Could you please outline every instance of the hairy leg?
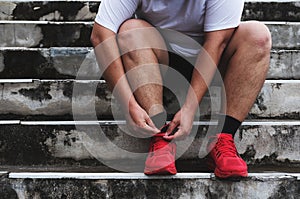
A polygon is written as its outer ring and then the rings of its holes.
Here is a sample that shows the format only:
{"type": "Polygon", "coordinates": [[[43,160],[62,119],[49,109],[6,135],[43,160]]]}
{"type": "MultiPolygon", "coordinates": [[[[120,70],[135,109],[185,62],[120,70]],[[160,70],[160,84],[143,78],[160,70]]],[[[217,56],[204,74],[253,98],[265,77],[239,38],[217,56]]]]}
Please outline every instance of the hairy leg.
{"type": "Polygon", "coordinates": [[[271,43],[271,36],[266,26],[261,23],[252,21],[253,22],[245,22],[241,24],[234,34],[230,42],[223,55],[220,66],[225,67],[224,83],[225,87],[226,104],[223,104],[223,113],[235,118],[240,121],[244,120],[254,103],[257,96],[263,85],[269,66],[271,43]]]}
{"type": "Polygon", "coordinates": [[[167,51],[159,49],[166,49],[163,39],[158,31],[145,21],[136,19],[130,19],[122,24],[119,31],[118,42],[122,56],[122,60],[130,86],[133,90],[135,98],[143,109],[148,113],[150,117],[164,111],[163,104],[163,93],[162,80],[159,63],[166,65],[168,64],[168,56],[167,51]],[[151,47],[157,47],[155,49],[151,47]]]}

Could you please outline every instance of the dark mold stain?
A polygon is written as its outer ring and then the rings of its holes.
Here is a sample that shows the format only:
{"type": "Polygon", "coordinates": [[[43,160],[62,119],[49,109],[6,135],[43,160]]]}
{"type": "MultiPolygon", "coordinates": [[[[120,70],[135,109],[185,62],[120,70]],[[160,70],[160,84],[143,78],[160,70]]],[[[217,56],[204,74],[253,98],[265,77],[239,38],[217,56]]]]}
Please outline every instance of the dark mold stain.
{"type": "Polygon", "coordinates": [[[79,2],[72,2],[72,5],[68,2],[53,2],[49,3],[39,2],[20,2],[22,3],[18,3],[16,8],[14,9],[13,13],[14,19],[19,20],[27,20],[25,19],[38,20],[42,17],[48,14],[53,12],[58,11],[62,17],[61,20],[74,20],[78,12],[84,5],[83,3],[79,2]]]}
{"type": "Polygon", "coordinates": [[[3,71],[0,74],[0,78],[8,78],[13,77],[20,76],[24,78],[32,78],[34,74],[41,73],[37,71],[44,69],[43,68],[48,66],[49,62],[47,59],[38,52],[34,51],[5,51],[4,54],[4,63],[5,67],[3,71]]]}
{"type": "Polygon", "coordinates": [[[48,100],[52,99],[52,97],[49,93],[50,89],[50,83],[43,83],[45,84],[40,84],[37,88],[25,89],[20,89],[19,92],[21,94],[31,99],[31,100],[35,100],[40,101],[40,102],[44,100],[48,100]]]}
{"type": "Polygon", "coordinates": [[[3,150],[0,151],[1,161],[5,161],[4,165],[15,165],[22,164],[23,166],[30,162],[32,164],[44,163],[49,161],[49,154],[45,151],[47,151],[45,147],[42,143],[45,141],[48,136],[45,130],[38,128],[34,128],[30,127],[30,128],[26,130],[17,125],[12,125],[6,126],[1,127],[1,131],[0,138],[3,142],[3,150]]]}
{"type": "Polygon", "coordinates": [[[5,199],[18,199],[18,196],[16,192],[12,187],[13,186],[8,183],[10,182],[5,182],[4,180],[4,183],[1,179],[2,182],[0,182],[0,198],[5,199]]]}
{"type": "Polygon", "coordinates": [[[95,182],[90,180],[82,180],[78,181],[74,180],[37,180],[27,179],[23,181],[26,186],[26,190],[29,198],[34,198],[37,193],[42,198],[55,198],[76,199],[80,198],[85,199],[89,198],[90,199],[97,199],[106,198],[106,185],[102,186],[95,182]]]}
{"type": "Polygon", "coordinates": [[[39,51],[23,50],[18,51],[12,50],[5,50],[3,54],[4,56],[4,62],[5,68],[0,74],[0,78],[6,79],[7,78],[20,78],[39,79],[43,78],[45,79],[72,78],[72,76],[59,74],[54,67],[50,59],[42,55],[39,51]]]}
{"type": "Polygon", "coordinates": [[[63,89],[62,87],[63,91],[63,95],[71,99],[72,98],[73,90],[73,83],[71,82],[65,82],[63,85],[63,89]]]}
{"type": "Polygon", "coordinates": [[[261,112],[262,111],[266,111],[267,109],[267,108],[264,104],[264,94],[262,93],[260,94],[259,95],[256,99],[255,103],[261,112]]]}
{"type": "Polygon", "coordinates": [[[295,196],[296,199],[300,194],[300,182],[295,179],[294,180],[286,181],[280,183],[279,187],[276,192],[272,193],[274,194],[268,199],[274,199],[291,198],[295,198],[290,196],[295,196]]]}
{"type": "Polygon", "coordinates": [[[251,146],[247,146],[246,152],[243,154],[241,154],[241,157],[247,162],[252,162],[255,156],[256,152],[253,145],[249,145],[251,146]]]}
{"type": "MultiPolygon", "coordinates": [[[[99,99],[110,100],[108,99],[109,97],[107,96],[111,95],[111,94],[108,88],[107,84],[99,83],[95,82],[91,82],[89,83],[83,83],[80,85],[81,83],[78,83],[78,89],[82,89],[82,93],[81,91],[80,95],[90,95],[92,90],[93,89],[95,88],[95,84],[97,84],[97,87],[93,96],[95,96],[99,98],[99,99]]],[[[64,82],[63,87],[63,95],[71,99],[73,96],[73,92],[74,82],[64,82]]]]}
{"type": "Polygon", "coordinates": [[[272,83],[271,86],[272,86],[272,90],[278,89],[279,91],[281,88],[282,84],[280,83],[275,83],[277,84],[272,83]]]}
{"type": "Polygon", "coordinates": [[[44,47],[64,47],[66,46],[71,47],[75,47],[79,46],[84,47],[91,47],[90,36],[92,28],[92,26],[88,25],[82,25],[84,24],[79,25],[67,24],[62,25],[56,24],[52,24],[50,25],[47,24],[38,26],[41,27],[43,36],[44,36],[40,44],[44,47]]]}

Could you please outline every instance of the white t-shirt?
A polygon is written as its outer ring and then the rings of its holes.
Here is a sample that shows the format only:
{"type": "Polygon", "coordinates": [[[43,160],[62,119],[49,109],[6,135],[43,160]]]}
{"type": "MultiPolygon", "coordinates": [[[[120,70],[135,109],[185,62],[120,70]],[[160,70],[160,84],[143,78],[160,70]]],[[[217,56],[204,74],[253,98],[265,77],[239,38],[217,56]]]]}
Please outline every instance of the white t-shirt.
{"type": "MultiPolygon", "coordinates": [[[[147,21],[154,26],[164,29],[169,29],[174,30],[189,36],[201,44],[203,41],[204,32],[208,32],[213,31],[237,27],[239,25],[245,0],[102,0],[95,20],[99,24],[117,33],[120,26],[124,21],[130,18],[135,14],[139,18],[147,21]]],[[[175,44],[171,40],[170,43],[174,51],[185,56],[190,57],[197,56],[199,50],[187,47],[188,45],[183,46],[175,44]]],[[[164,39],[168,41],[168,37],[164,39]]]]}

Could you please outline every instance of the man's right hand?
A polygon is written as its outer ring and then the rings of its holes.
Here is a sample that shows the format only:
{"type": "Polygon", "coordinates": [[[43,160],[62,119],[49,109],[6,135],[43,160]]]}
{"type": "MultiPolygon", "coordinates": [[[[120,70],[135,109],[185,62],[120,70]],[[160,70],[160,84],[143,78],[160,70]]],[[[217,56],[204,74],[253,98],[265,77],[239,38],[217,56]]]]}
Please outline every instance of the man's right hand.
{"type": "Polygon", "coordinates": [[[160,130],[155,126],[147,112],[137,104],[138,105],[136,105],[129,107],[129,111],[126,114],[127,125],[132,134],[133,134],[137,137],[144,138],[153,136],[155,134],[160,132],[160,130]]]}

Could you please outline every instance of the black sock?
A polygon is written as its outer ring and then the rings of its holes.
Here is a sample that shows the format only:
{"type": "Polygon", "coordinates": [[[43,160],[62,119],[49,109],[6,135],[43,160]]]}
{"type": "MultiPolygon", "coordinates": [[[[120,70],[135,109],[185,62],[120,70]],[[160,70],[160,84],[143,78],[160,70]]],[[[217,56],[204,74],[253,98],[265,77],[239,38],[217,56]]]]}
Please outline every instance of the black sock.
{"type": "Polygon", "coordinates": [[[240,121],[230,116],[226,115],[220,115],[219,123],[223,124],[223,127],[218,127],[222,129],[221,132],[222,133],[230,134],[234,137],[235,134],[239,127],[240,127],[241,123],[240,121]]]}
{"type": "Polygon", "coordinates": [[[166,124],[167,115],[165,111],[163,112],[162,112],[150,117],[156,127],[160,129],[162,127],[166,124]]]}

